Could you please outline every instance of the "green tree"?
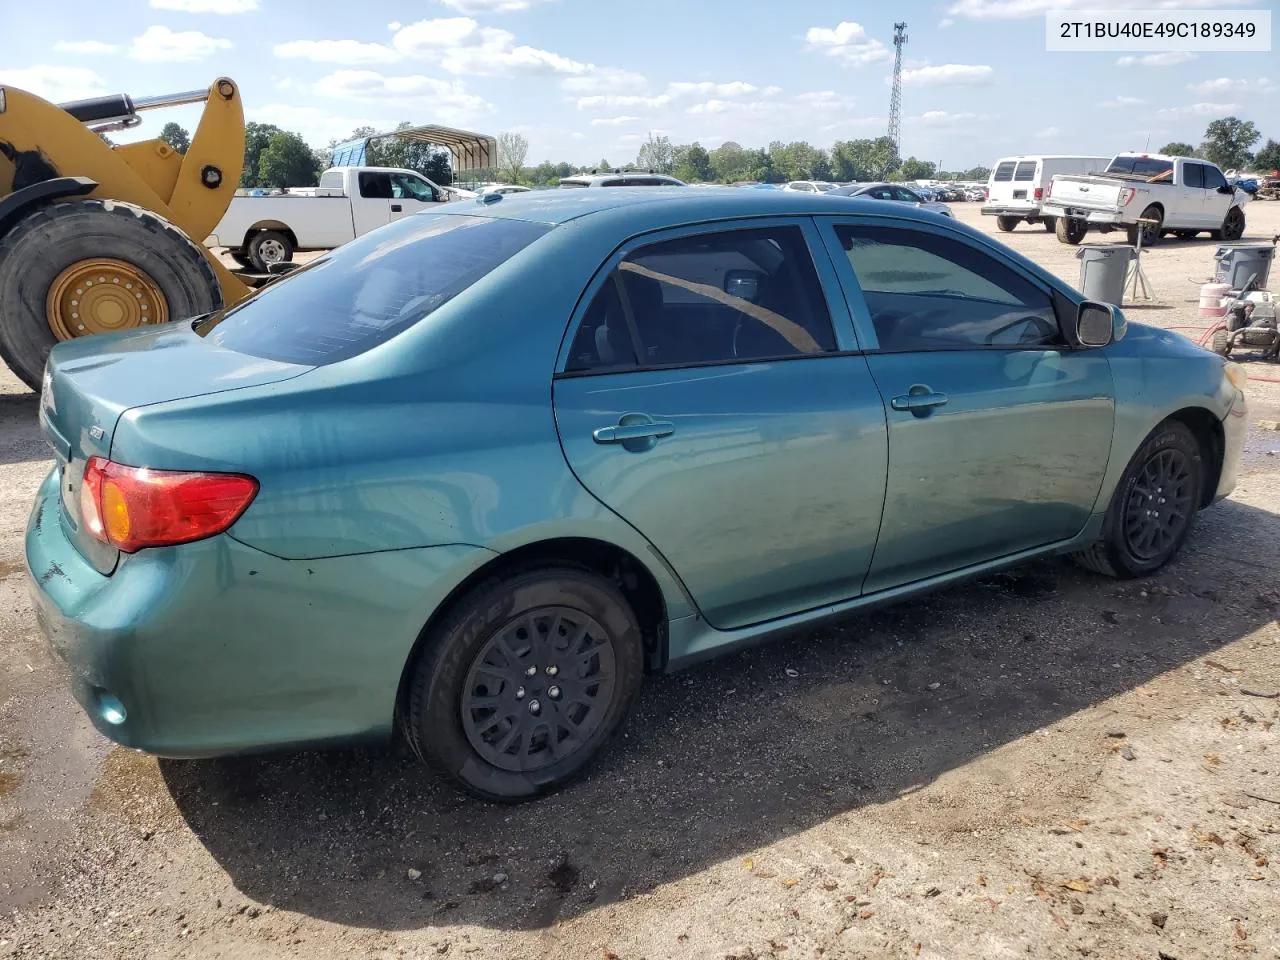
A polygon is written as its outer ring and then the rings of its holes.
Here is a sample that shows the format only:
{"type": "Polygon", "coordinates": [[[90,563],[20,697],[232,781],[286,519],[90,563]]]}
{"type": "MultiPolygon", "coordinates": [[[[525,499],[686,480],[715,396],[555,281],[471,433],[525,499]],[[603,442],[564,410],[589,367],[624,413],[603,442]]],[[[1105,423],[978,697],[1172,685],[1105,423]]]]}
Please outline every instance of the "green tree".
{"type": "Polygon", "coordinates": [[[245,160],[240,182],[241,187],[252,187],[262,185],[259,178],[260,158],[273,136],[282,132],[280,128],[274,125],[249,122],[245,124],[245,160]]]}
{"type": "Polygon", "coordinates": [[[188,131],[175,122],[167,122],[160,131],[159,138],[169,144],[175,152],[185,155],[190,146],[191,140],[188,131]]]}
{"type": "Polygon", "coordinates": [[[698,142],[675,147],[673,151],[673,171],[675,176],[683,181],[691,183],[709,182],[715,180],[715,171],[712,165],[710,155],[698,142]]]}
{"type": "Polygon", "coordinates": [[[1251,121],[1242,121],[1234,116],[1212,121],[1208,126],[1200,150],[1200,155],[1225,170],[1247,167],[1252,158],[1250,149],[1262,136],[1251,121]]]}
{"type": "Polygon", "coordinates": [[[935,177],[936,166],[933,162],[922,161],[911,157],[904,161],[898,171],[899,176],[904,180],[931,179],[935,177]]]}
{"type": "Polygon", "coordinates": [[[297,133],[279,132],[272,136],[259,156],[258,185],[268,187],[288,187],[315,186],[318,181],[319,167],[310,146],[297,133]]]}
{"type": "Polygon", "coordinates": [[[669,138],[665,135],[656,137],[651,132],[647,140],[641,147],[638,154],[636,165],[643,170],[651,170],[656,173],[670,174],[674,166],[674,149],[669,138]]]}
{"type": "Polygon", "coordinates": [[[1280,142],[1269,138],[1263,146],[1257,152],[1254,158],[1254,167],[1260,171],[1267,172],[1280,169],[1280,142]]]}
{"type": "Polygon", "coordinates": [[[965,171],[960,175],[959,179],[971,181],[984,181],[988,180],[991,174],[991,169],[984,166],[978,166],[965,171]]]}
{"type": "Polygon", "coordinates": [[[1182,142],[1172,142],[1165,145],[1160,149],[1159,153],[1166,155],[1173,156],[1190,157],[1195,155],[1195,149],[1192,145],[1182,142]]]}
{"type": "Polygon", "coordinates": [[[838,142],[832,147],[832,161],[834,177],[839,180],[875,181],[886,178],[895,166],[893,141],[886,136],[874,139],[866,139],[838,142]]]}
{"type": "Polygon", "coordinates": [[[710,153],[710,159],[716,179],[722,182],[731,182],[745,178],[749,168],[749,161],[748,152],[739,144],[733,141],[727,141],[710,153]]]}
{"type": "Polygon", "coordinates": [[[519,184],[523,171],[523,167],[528,151],[528,140],[524,135],[514,132],[505,132],[498,135],[497,141],[499,160],[499,168],[503,177],[511,184],[519,184]]]}

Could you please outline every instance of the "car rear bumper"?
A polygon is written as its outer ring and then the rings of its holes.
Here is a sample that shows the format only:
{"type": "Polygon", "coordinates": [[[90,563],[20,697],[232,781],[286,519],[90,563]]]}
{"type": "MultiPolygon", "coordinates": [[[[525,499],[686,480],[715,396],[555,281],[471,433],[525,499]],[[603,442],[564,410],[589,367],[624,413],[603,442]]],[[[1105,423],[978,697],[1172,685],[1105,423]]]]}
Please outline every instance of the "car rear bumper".
{"type": "Polygon", "coordinates": [[[1124,223],[1123,214],[1114,210],[1102,210],[1079,207],[1065,206],[1053,204],[1046,204],[1042,209],[1042,216],[1065,217],[1073,219],[1083,220],[1090,224],[1107,225],[1120,225],[1124,223]]]}
{"type": "Polygon", "coordinates": [[[146,550],[124,557],[113,576],[103,576],[83,560],[63,530],[59,506],[59,480],[56,468],[41,486],[27,525],[25,547],[38,623],[55,655],[68,666],[72,691],[96,728],[115,742],[167,757],[204,757],[292,745],[330,743],[381,737],[390,734],[401,675],[424,623],[450,590],[493,553],[478,547],[448,546],[320,560],[284,561],[224,535],[175,548],[146,550]]]}
{"type": "Polygon", "coordinates": [[[980,214],[990,216],[1011,216],[1036,218],[1041,215],[1041,209],[1039,205],[1032,204],[1018,205],[986,203],[981,209],[980,214]]]}

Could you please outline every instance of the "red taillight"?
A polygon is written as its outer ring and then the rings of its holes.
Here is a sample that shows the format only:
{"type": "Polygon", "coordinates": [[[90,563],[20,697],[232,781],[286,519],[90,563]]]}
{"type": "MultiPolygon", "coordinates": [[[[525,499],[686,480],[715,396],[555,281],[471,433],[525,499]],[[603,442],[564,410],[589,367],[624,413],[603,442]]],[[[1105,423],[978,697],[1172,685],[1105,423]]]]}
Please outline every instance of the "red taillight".
{"type": "Polygon", "coordinates": [[[1034,190],[1034,199],[1038,201],[1042,200],[1044,197],[1044,189],[1040,187],[1036,187],[1034,190]]]}
{"type": "Polygon", "coordinates": [[[165,471],[121,465],[96,456],[86,463],[81,490],[81,517],[85,530],[96,539],[129,553],[148,547],[169,546],[202,539],[226,531],[239,517],[257,494],[260,484],[252,477],[235,474],[165,471]]]}

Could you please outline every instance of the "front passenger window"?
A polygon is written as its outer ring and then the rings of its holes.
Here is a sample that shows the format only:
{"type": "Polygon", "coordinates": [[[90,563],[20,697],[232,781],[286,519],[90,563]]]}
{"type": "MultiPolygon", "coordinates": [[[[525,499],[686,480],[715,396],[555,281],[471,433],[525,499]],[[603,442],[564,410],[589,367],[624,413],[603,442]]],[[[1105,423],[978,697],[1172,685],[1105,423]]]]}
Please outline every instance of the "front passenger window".
{"type": "Polygon", "coordinates": [[[836,230],[862,291],[882,350],[903,351],[992,347],[1028,347],[1065,345],[1049,294],[980,249],[951,238],[927,232],[894,227],[840,226],[836,230]]]}

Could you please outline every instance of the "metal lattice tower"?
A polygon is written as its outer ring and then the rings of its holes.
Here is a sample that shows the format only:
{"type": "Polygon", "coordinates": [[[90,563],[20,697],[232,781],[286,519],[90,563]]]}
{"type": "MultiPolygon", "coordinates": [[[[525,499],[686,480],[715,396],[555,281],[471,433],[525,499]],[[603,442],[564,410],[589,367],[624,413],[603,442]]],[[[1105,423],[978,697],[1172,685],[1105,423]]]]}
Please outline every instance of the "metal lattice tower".
{"type": "Polygon", "coordinates": [[[907,41],[906,22],[896,22],[894,26],[895,63],[894,67],[890,105],[888,136],[892,139],[895,165],[901,156],[901,79],[903,47],[907,41]]]}

